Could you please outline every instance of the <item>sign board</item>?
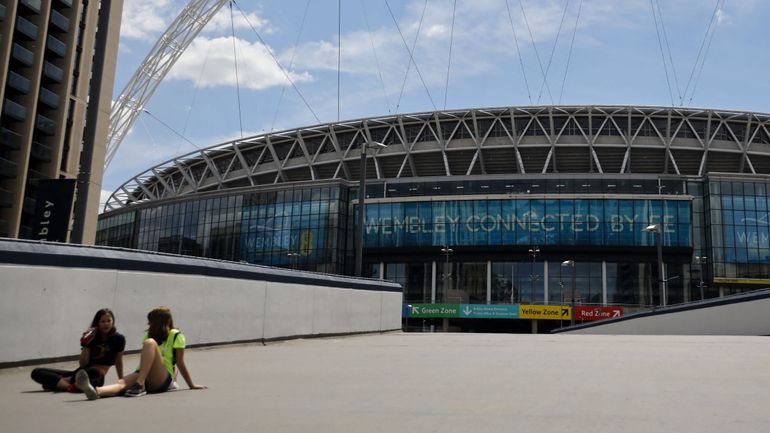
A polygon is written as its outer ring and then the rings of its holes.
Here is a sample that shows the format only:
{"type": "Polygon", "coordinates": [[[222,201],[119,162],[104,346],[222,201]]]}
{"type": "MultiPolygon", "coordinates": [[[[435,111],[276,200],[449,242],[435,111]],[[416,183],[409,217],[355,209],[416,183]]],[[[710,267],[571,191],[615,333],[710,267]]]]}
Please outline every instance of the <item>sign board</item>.
{"type": "MultiPolygon", "coordinates": [[[[404,304],[403,317],[416,318],[453,318],[482,319],[525,319],[548,320],[571,320],[572,312],[570,306],[554,305],[530,305],[508,304],[404,304]]],[[[575,310],[575,320],[582,321],[600,320],[615,317],[623,316],[623,307],[585,306],[577,306],[575,310]]]]}
{"type": "Polygon", "coordinates": [[[408,317],[413,318],[455,318],[460,317],[460,304],[411,304],[411,308],[408,313],[408,317]]]}
{"type": "Polygon", "coordinates": [[[766,286],[770,285],[770,280],[766,279],[760,279],[738,278],[714,277],[713,279],[714,283],[729,284],[749,284],[766,286]]]}
{"type": "Polygon", "coordinates": [[[33,222],[32,238],[37,240],[57,242],[66,242],[71,217],[76,179],[43,179],[39,180],[35,206],[35,216],[33,222]]]}
{"type": "Polygon", "coordinates": [[[576,321],[591,321],[600,320],[617,317],[621,317],[623,313],[623,308],[621,307],[588,306],[576,306],[574,312],[576,321]]]}
{"type": "Polygon", "coordinates": [[[519,305],[515,304],[460,304],[460,318],[482,318],[505,319],[519,319],[519,305]]]}
{"type": "Polygon", "coordinates": [[[519,318],[524,319],[555,320],[571,320],[570,307],[566,306],[533,305],[532,305],[519,305],[519,318]]]}

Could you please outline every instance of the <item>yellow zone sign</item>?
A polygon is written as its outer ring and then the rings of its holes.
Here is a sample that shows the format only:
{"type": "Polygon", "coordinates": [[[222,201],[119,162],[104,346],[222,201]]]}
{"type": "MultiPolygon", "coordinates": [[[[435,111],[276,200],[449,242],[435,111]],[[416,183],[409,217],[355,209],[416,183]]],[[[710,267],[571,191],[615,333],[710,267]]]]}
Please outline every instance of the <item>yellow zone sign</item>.
{"type": "Polygon", "coordinates": [[[570,307],[564,306],[532,305],[520,305],[519,310],[519,319],[526,319],[557,320],[571,320],[571,311],[570,307]]]}
{"type": "Polygon", "coordinates": [[[770,279],[756,279],[736,278],[714,277],[713,280],[715,283],[732,284],[744,284],[763,285],[765,286],[770,285],[770,279]]]}

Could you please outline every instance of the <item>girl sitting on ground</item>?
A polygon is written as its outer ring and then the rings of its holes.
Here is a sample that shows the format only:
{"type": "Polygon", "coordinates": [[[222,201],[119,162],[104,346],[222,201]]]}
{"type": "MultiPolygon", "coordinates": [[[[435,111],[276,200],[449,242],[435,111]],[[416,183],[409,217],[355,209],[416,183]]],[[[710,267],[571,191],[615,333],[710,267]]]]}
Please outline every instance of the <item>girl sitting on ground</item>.
{"type": "Polygon", "coordinates": [[[204,385],[195,384],[192,379],[185,363],[184,350],[186,343],[185,337],[178,329],[174,328],[173,320],[170,309],[166,307],[158,307],[148,313],[148,329],[143,338],[139,368],[133,373],[128,375],[111,385],[98,387],[94,387],[90,384],[87,373],[80,371],[76,374],[76,383],[85,393],[89,400],[115,396],[123,393],[128,397],[135,397],[142,396],[148,393],[162,393],[174,388],[175,366],[178,368],[190,389],[206,389],[204,385]]]}
{"type": "Polygon", "coordinates": [[[31,373],[31,378],[43,386],[43,389],[51,391],[63,391],[76,392],[80,391],[75,383],[76,372],[83,372],[92,386],[100,386],[104,384],[104,379],[111,366],[115,365],[119,380],[123,377],[123,354],[125,346],[125,337],[116,331],[114,314],[110,309],[104,308],[97,311],[91,323],[91,327],[83,333],[80,340],[81,348],[79,360],[79,368],[74,371],[48,368],[35,368],[31,373]]]}

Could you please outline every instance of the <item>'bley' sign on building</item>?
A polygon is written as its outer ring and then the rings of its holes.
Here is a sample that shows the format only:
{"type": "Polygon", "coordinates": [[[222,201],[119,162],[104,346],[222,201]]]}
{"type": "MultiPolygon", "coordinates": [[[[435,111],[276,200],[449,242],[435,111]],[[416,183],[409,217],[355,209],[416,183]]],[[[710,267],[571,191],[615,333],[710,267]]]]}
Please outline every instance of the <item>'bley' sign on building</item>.
{"type": "Polygon", "coordinates": [[[45,179],[39,181],[35,209],[35,217],[33,225],[33,238],[38,240],[58,242],[66,242],[69,224],[71,216],[76,179],[45,179]]]}

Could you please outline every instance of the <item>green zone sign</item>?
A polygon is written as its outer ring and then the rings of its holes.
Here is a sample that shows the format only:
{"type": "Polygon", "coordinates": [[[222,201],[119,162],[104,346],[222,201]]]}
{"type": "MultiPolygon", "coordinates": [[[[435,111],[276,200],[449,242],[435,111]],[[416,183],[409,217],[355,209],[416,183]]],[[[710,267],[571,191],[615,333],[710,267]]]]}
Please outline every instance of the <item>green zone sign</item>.
{"type": "Polygon", "coordinates": [[[404,310],[406,318],[462,318],[509,319],[533,319],[556,320],[570,320],[571,316],[570,306],[562,306],[530,305],[508,304],[408,304],[404,310]]]}
{"type": "Polygon", "coordinates": [[[411,304],[407,310],[407,317],[414,318],[453,318],[460,317],[459,312],[460,308],[460,304],[411,304]]]}

